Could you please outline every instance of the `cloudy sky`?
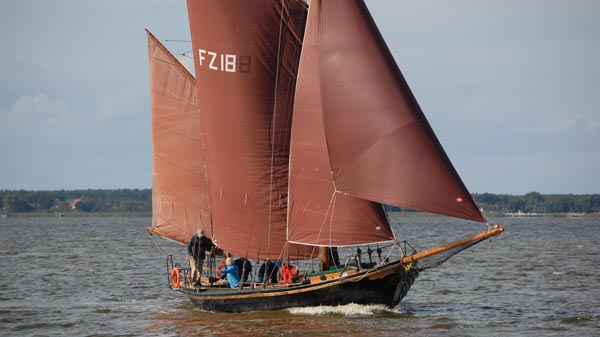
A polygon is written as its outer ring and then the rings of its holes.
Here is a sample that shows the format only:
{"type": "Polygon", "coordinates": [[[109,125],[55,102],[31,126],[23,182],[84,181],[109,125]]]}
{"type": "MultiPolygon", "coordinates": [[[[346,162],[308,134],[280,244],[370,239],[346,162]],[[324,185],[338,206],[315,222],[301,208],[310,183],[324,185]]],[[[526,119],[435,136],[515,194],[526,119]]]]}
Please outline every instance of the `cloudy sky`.
{"type": "MultiPolygon", "coordinates": [[[[472,192],[522,194],[532,191],[547,193],[600,193],[600,1],[517,0],[395,1],[372,0],[367,3],[408,82],[455,166],[472,192]]],[[[147,48],[144,28],[149,28],[159,39],[190,40],[185,0],[0,0],[0,189],[24,189],[37,190],[103,188],[151,188],[151,146],[147,48]]],[[[192,49],[189,43],[166,42],[173,53],[182,53],[192,49]]]]}

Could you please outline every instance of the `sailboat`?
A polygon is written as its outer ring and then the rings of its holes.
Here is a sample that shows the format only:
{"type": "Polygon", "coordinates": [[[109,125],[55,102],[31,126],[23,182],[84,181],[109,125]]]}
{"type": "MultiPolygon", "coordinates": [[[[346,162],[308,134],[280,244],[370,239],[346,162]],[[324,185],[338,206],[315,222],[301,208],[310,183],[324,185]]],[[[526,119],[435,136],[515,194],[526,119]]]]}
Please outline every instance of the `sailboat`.
{"type": "Polygon", "coordinates": [[[199,228],[219,247],[208,253],[200,285],[192,282],[187,262],[175,263],[170,255],[167,259],[167,277],[171,288],[188,296],[200,308],[207,311],[236,312],[283,309],[296,306],[341,305],[348,303],[398,305],[421,271],[437,266],[464,249],[501,233],[503,228],[488,223],[444,151],[393,58],[363,0],[310,0],[310,4],[297,0],[187,0],[193,51],[195,77],[148,30],[153,138],[153,215],[150,233],[185,245],[199,228]],[[395,235],[385,210],[389,205],[489,224],[484,231],[451,243],[419,252],[395,235]],[[238,287],[230,288],[217,277],[217,266],[227,255],[252,263],[242,271],[252,270],[238,287]],[[257,273],[261,264],[283,264],[296,265],[297,275],[290,282],[257,273]]]}

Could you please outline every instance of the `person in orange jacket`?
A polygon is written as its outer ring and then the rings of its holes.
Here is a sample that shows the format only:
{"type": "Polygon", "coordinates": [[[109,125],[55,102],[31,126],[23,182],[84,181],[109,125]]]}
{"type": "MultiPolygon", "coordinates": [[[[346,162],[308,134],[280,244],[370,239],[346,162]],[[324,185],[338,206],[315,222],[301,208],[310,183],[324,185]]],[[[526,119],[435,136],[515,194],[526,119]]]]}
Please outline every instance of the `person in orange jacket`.
{"type": "Polygon", "coordinates": [[[279,283],[284,284],[289,284],[293,283],[293,278],[298,275],[298,268],[290,265],[289,261],[285,261],[282,265],[279,271],[280,277],[279,283]]]}

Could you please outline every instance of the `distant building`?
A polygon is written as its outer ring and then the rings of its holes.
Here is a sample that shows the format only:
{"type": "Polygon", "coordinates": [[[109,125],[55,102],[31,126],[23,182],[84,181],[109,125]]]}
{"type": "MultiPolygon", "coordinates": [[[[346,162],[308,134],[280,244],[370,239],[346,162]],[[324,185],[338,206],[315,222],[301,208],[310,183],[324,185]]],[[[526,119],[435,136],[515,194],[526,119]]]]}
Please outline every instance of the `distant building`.
{"type": "Polygon", "coordinates": [[[503,213],[504,217],[524,218],[532,218],[544,216],[544,213],[540,213],[534,212],[531,213],[527,212],[522,212],[520,209],[518,212],[514,213],[510,212],[506,213],[503,213]]]}
{"type": "Polygon", "coordinates": [[[79,202],[81,202],[81,199],[79,198],[72,200],[70,204],[70,208],[74,210],[79,202]]]}

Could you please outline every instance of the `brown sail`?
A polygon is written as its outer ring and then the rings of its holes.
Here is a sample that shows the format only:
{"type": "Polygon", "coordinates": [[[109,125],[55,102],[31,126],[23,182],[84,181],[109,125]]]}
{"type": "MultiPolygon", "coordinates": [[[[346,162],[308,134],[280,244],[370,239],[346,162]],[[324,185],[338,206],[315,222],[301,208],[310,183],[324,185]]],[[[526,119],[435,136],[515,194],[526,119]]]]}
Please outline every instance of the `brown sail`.
{"type": "Polygon", "coordinates": [[[153,197],[153,230],[161,235],[185,244],[198,228],[202,228],[210,233],[210,217],[205,180],[199,112],[195,79],[177,60],[151,33],[147,31],[150,66],[150,78],[152,121],[153,197]]]}
{"type": "Polygon", "coordinates": [[[319,26],[319,1],[312,1],[303,46],[293,117],[292,138],[290,162],[290,195],[288,240],[311,245],[330,246],[344,246],[394,240],[394,236],[387,221],[381,204],[368,201],[336,191],[333,181],[326,142],[321,105],[322,100],[319,76],[319,26]]]}
{"type": "Polygon", "coordinates": [[[290,256],[299,256],[300,252],[286,245],[287,196],[289,145],[293,96],[306,12],[304,4],[295,0],[249,1],[227,0],[195,1],[187,0],[201,113],[200,120],[205,143],[209,197],[211,201],[213,239],[220,247],[237,255],[252,258],[279,258],[284,250],[288,248],[290,256]]]}
{"type": "Polygon", "coordinates": [[[362,0],[328,1],[313,0],[311,4],[311,16],[316,14],[314,9],[318,6],[320,20],[310,22],[318,31],[318,56],[313,67],[318,70],[320,104],[323,114],[327,143],[336,189],[358,197],[387,204],[479,221],[486,221],[447,156],[415,99],[362,0]]]}

